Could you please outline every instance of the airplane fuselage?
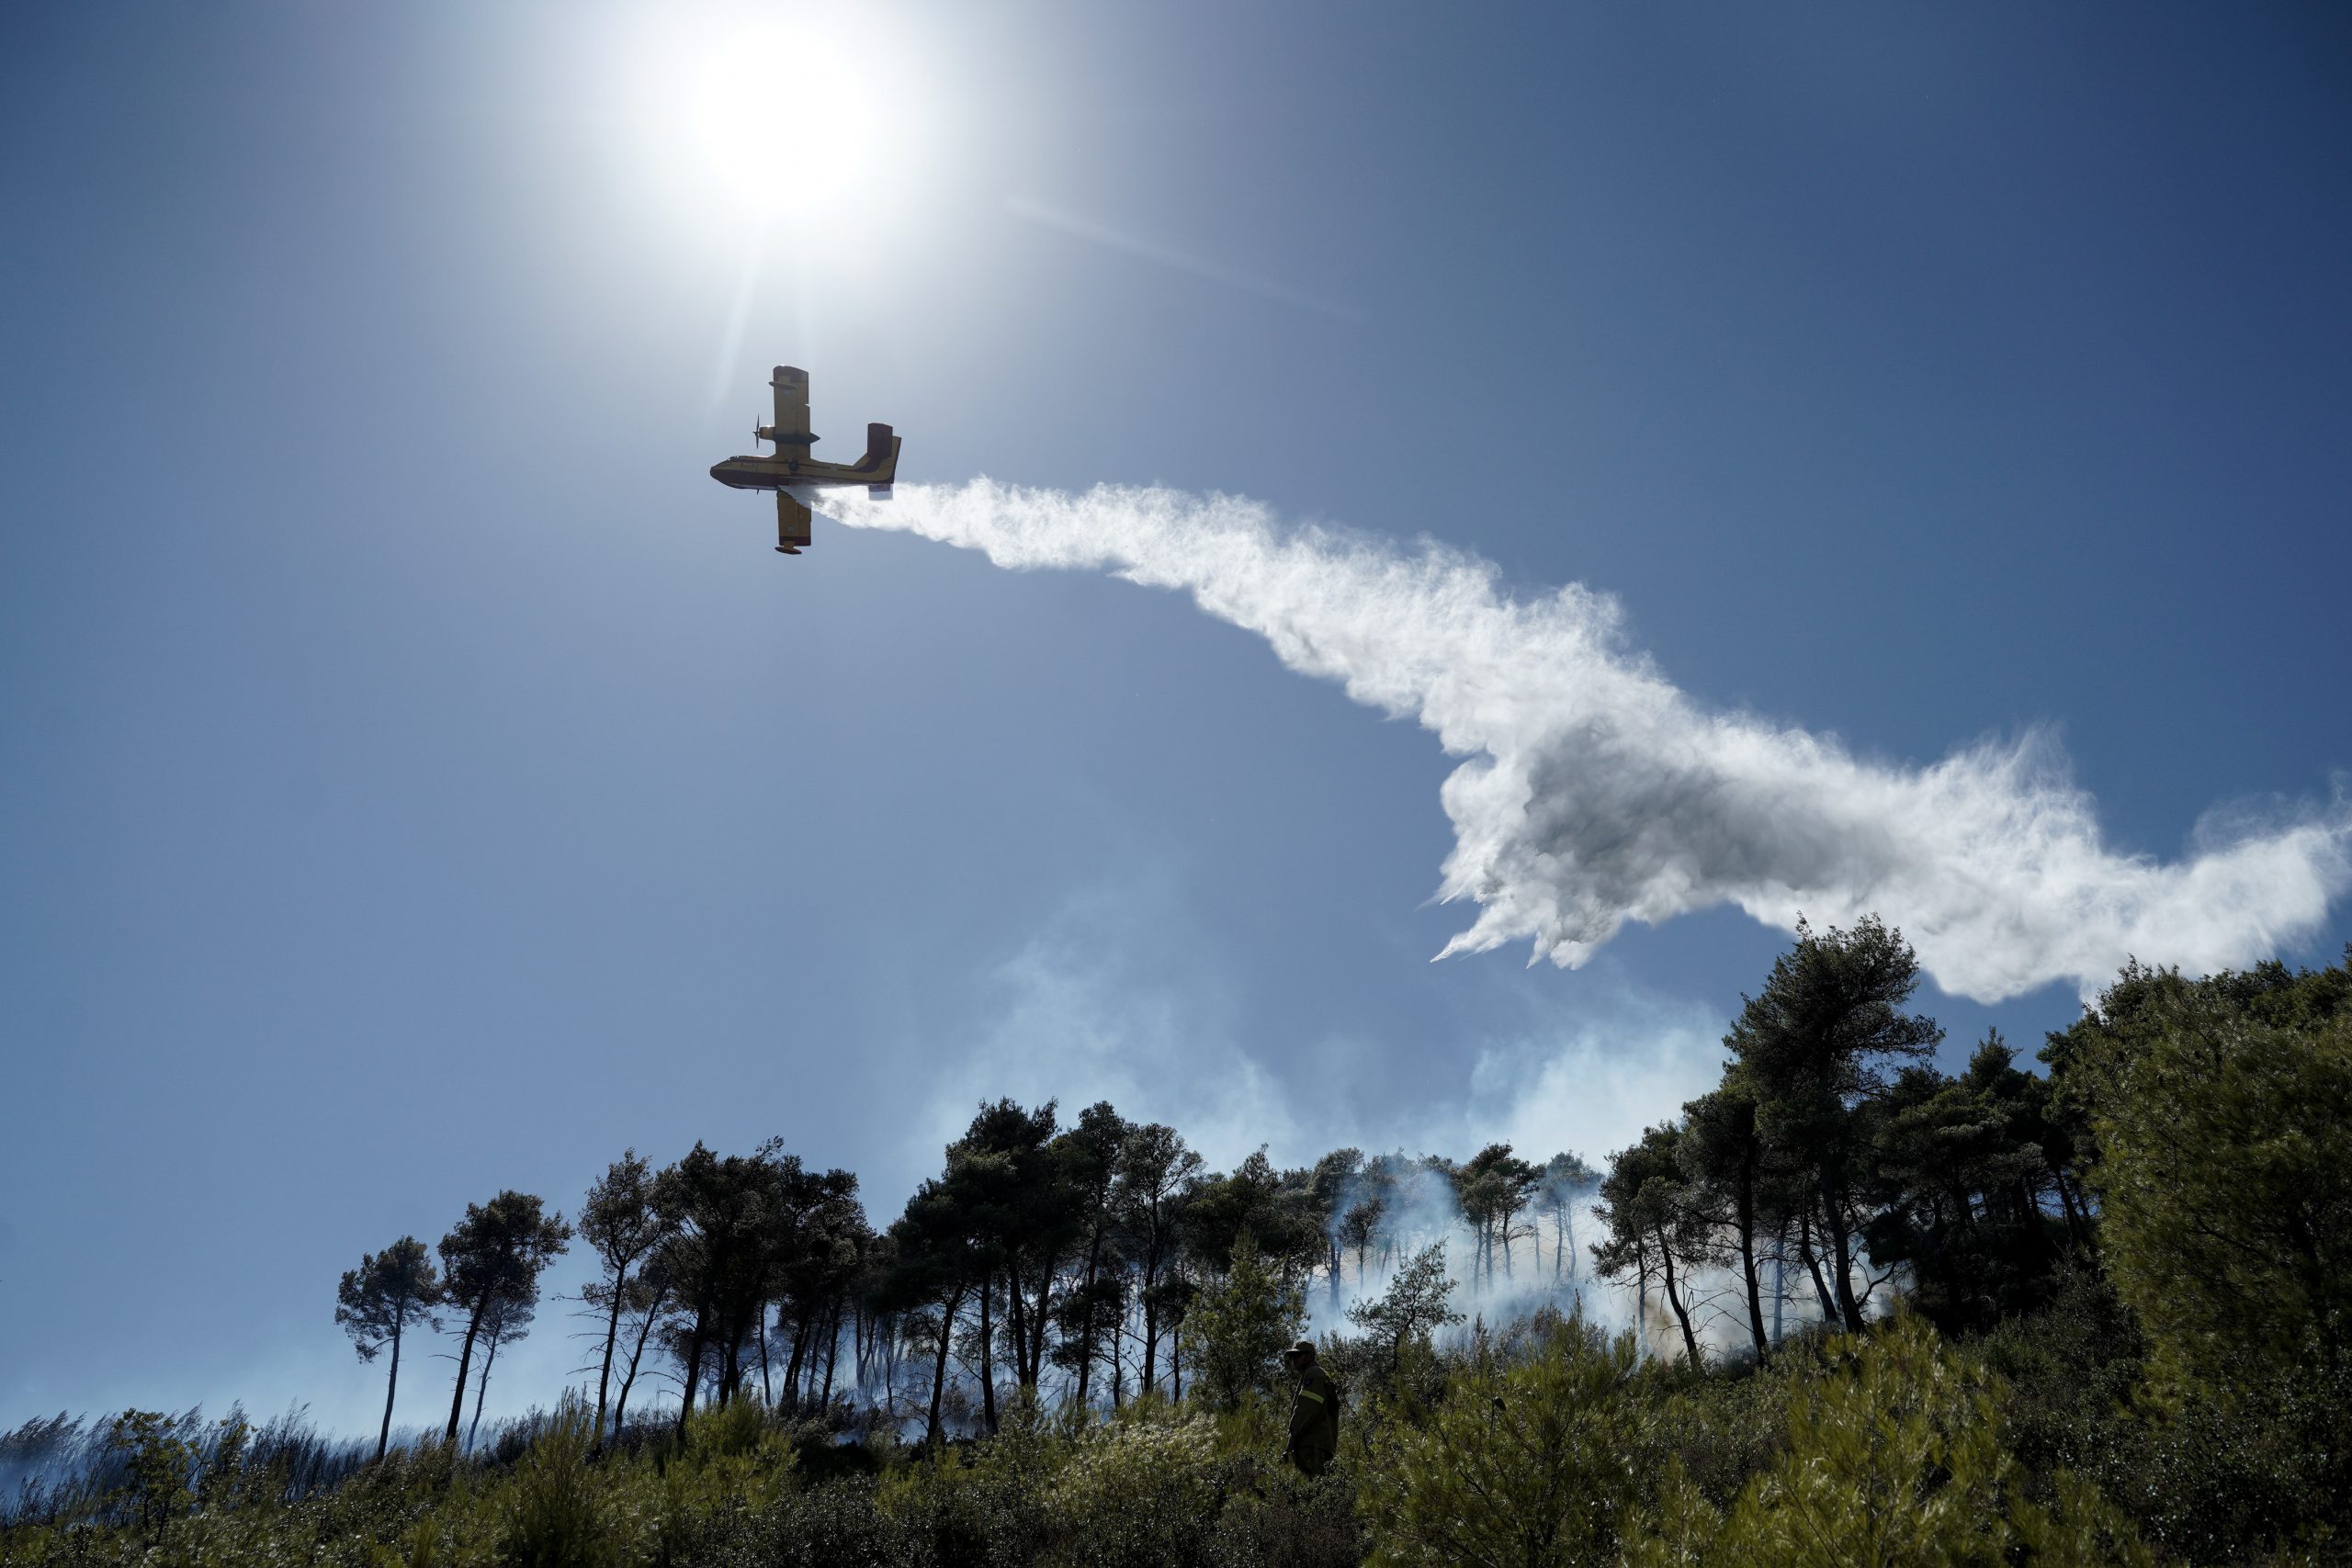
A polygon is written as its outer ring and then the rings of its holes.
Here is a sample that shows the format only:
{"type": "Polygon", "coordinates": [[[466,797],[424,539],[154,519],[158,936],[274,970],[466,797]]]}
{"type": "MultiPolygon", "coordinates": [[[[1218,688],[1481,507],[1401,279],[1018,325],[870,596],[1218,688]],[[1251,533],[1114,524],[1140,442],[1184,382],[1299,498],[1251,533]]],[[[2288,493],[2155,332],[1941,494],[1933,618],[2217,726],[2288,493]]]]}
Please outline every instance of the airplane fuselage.
{"type": "MultiPolygon", "coordinates": [[[[725,485],[741,490],[783,490],[801,486],[835,485],[877,485],[889,483],[889,464],[879,479],[866,465],[842,465],[787,456],[753,455],[731,457],[711,467],[710,476],[725,485]]],[[[894,447],[898,437],[888,437],[894,447]]]]}
{"type": "Polygon", "coordinates": [[[809,446],[818,438],[808,431],[808,373],[792,367],[775,367],[772,378],[775,423],[756,426],[755,439],[775,444],[775,454],[734,456],[711,467],[710,477],[731,488],[776,492],[779,530],[777,550],[793,555],[808,543],[811,514],[804,500],[794,493],[805,487],[862,485],[877,494],[887,494],[894,479],[900,441],[888,423],[868,423],[865,454],[853,464],[823,462],[810,457],[809,446]]]}

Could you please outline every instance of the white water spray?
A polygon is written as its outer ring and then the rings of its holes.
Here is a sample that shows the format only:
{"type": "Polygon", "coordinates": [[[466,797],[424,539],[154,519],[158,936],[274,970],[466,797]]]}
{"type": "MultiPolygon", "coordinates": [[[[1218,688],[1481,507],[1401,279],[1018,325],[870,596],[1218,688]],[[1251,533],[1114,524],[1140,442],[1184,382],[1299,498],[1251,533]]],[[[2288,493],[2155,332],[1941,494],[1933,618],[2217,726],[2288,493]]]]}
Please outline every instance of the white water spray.
{"type": "Polygon", "coordinates": [[[1614,600],[1575,584],[1537,599],[1513,598],[1491,563],[1431,543],[1413,550],[1319,526],[1286,526],[1258,502],[1158,489],[1102,487],[1082,494],[1012,488],[982,479],[959,487],[901,487],[890,502],[828,497],[827,511],[849,526],[899,529],[982,553],[1005,569],[1105,569],[1139,584],[1184,591],[1208,614],[1261,635],[1292,669],[1339,681],[1356,702],[1419,721],[1461,764],[1441,792],[1457,840],[1442,870],[1441,898],[1476,902],[1480,914],[1439,956],[1526,940],[1559,965],[1577,966],[1632,919],[1650,923],[1724,902],[1782,930],[1800,915],[1840,925],[1874,911],[1900,927],[1942,989],[1990,1003],[2061,978],[2090,996],[2132,955],[2201,973],[2252,962],[2312,932],[2352,879],[2352,802],[2343,795],[2263,825],[2200,823],[2195,854],[2173,864],[2110,851],[2053,741],[2041,733],[1971,747],[1923,769],[1858,760],[1838,740],[1744,714],[1707,711],[1623,644],[1614,600]]]}

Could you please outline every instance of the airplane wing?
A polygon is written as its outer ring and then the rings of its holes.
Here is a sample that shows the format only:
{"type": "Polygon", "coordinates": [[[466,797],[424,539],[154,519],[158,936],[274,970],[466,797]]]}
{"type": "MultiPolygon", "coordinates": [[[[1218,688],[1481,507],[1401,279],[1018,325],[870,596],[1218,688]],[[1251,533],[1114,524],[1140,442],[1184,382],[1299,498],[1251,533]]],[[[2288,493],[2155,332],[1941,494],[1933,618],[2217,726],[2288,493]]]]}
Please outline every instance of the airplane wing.
{"type": "Polygon", "coordinates": [[[777,553],[795,554],[811,543],[812,512],[788,491],[779,489],[775,492],[779,529],[777,553]]]}
{"type": "Polygon", "coordinates": [[[809,433],[808,378],[806,372],[797,367],[781,366],[774,367],[771,380],[775,424],[758,432],[761,438],[775,442],[778,457],[790,457],[807,460],[813,437],[809,433]]]}

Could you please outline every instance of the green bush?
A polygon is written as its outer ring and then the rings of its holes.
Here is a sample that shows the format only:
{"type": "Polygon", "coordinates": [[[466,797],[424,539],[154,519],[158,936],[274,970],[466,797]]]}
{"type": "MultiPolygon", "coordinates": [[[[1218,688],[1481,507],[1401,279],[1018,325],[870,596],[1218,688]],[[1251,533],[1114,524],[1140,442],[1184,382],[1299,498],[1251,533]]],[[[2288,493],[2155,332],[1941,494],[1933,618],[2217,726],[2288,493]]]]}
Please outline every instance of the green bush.
{"type": "MultiPolygon", "coordinates": [[[[2334,998],[2325,972],[2247,998],[2218,980],[2193,984],[2168,975],[2139,980],[2136,1047],[2108,1052],[2092,1110],[2101,1154],[2091,1178],[2103,1201],[2102,1230],[2108,1265],[2120,1293],[2146,1326],[2154,1369],[2168,1391],[2195,1390],[2222,1402],[2243,1390],[2255,1395],[2308,1368],[2352,1370],[2352,1010],[2292,1009],[2278,1020],[2264,1014],[2305,991],[2334,998]]],[[[2131,975],[2103,1002],[2134,986],[2131,975]]]]}
{"type": "Polygon", "coordinates": [[[1907,1568],[1923,1564],[1964,1565],[2152,1563],[2126,1517],[2070,1472],[2053,1476],[2046,1503],[2029,1496],[2026,1472],[2001,1441],[1997,1382],[1976,1362],[1943,1345],[1925,1321],[1905,1315],[1871,1335],[1833,1339],[1791,1394],[1786,1449],[1720,1510],[1678,1464],[1626,1556],[1642,1568],[1907,1568]]]}
{"type": "Polygon", "coordinates": [[[1372,1438],[1362,1473],[1360,1501],[1372,1537],[1372,1562],[1380,1566],[1471,1564],[1535,1568],[1611,1561],[1623,1516],[1664,1462],[1667,1448],[1659,1399],[1630,1334],[1610,1339],[1577,1319],[1554,1324],[1522,1360],[1485,1354],[1450,1378],[1442,1398],[1424,1420],[1387,1420],[1372,1438]]]}
{"type": "Polygon", "coordinates": [[[1633,1341],[1545,1314],[1449,1348],[1416,1348],[1347,1415],[1339,1464],[1313,1482],[1281,1463],[1282,1400],[1247,1390],[1228,1407],[1145,1398],[1106,1421],[1073,1406],[1050,1416],[1025,1393],[1007,1403],[1001,1432],[933,1454],[880,1441],[826,1466],[865,1472],[811,1477],[800,1455],[834,1452],[833,1434],[744,1404],[695,1416],[684,1436],[591,1459],[588,1421],[575,1402],[537,1424],[510,1466],[435,1446],[370,1465],[335,1487],[294,1499],[230,1455],[197,1465],[194,1504],[161,1427],[123,1427],[161,1508],[145,1517],[127,1488],[116,1512],[0,1529],[0,1562],[33,1566],[317,1564],[323,1568],[495,1568],[502,1563],[666,1568],[1350,1568],[1356,1564],[1550,1568],[1554,1565],[2058,1564],[2166,1561],[2283,1563],[2346,1561],[2335,1517],[2352,1391],[2307,1369],[2245,1399],[2147,1401],[2129,1316],[2094,1274],[2064,1281],[2050,1312],[1968,1346],[1906,1316],[1854,1337],[1788,1344],[1763,1367],[1704,1376],[1641,1360],[1633,1341]]]}
{"type": "Polygon", "coordinates": [[[1221,1406],[1233,1407],[1250,1392],[1272,1390],[1280,1379],[1280,1354],[1303,1334],[1307,1321],[1302,1291],[1283,1283],[1280,1272],[1259,1252],[1253,1239],[1245,1232],[1234,1247],[1226,1277],[1201,1292],[1184,1317],[1185,1344],[1196,1348],[1197,1375],[1204,1391],[1221,1406]]]}
{"type": "Polygon", "coordinates": [[[1066,1457],[1067,1445],[1031,1397],[1011,1402],[996,1435],[970,1443],[954,1445],[887,1478],[876,1494],[876,1506],[888,1521],[903,1534],[921,1562],[976,1568],[1028,1568],[1049,1543],[1046,1494],[1051,1476],[1066,1457]]]}
{"type": "Polygon", "coordinates": [[[1354,1490],[1343,1466],[1310,1481],[1284,1463],[1268,1467],[1252,1467],[1249,1475],[1237,1477],[1222,1511],[1205,1538],[1204,1561],[1213,1568],[1355,1568],[1363,1562],[1366,1546],[1356,1511],[1354,1490]]]}
{"type": "Polygon", "coordinates": [[[1079,1439],[1049,1487],[1047,1529],[1056,1545],[1039,1562],[1091,1568],[1179,1568],[1200,1562],[1219,1501],[1211,1471],[1216,1432],[1209,1419],[1200,1415],[1171,1416],[1154,1409],[1102,1426],[1079,1439]]]}
{"type": "Polygon", "coordinates": [[[497,1555],[499,1562],[517,1568],[620,1568],[629,1556],[609,1480],[591,1470],[589,1458],[595,1436],[592,1415],[578,1396],[567,1394],[550,1422],[540,1431],[500,1492],[496,1507],[502,1526],[497,1555]]]}
{"type": "Polygon", "coordinates": [[[115,1419],[106,1439],[106,1451],[119,1461],[124,1482],[107,1501],[141,1531],[153,1533],[193,1506],[194,1495],[190,1485],[198,1460],[198,1450],[177,1432],[169,1417],[160,1413],[127,1410],[115,1419]]]}

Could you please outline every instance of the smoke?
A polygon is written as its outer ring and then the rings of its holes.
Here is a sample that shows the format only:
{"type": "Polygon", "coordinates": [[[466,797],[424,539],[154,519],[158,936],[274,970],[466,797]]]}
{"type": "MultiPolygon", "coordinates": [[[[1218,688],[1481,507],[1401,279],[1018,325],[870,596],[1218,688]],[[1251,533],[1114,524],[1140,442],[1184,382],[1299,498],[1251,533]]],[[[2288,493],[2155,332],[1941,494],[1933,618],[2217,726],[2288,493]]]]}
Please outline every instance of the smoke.
{"type": "Polygon", "coordinates": [[[1029,1106],[1057,1100],[1068,1124],[1089,1104],[1106,1100],[1130,1119],[1166,1122],[1213,1165],[1227,1169],[1264,1144],[1284,1152],[1311,1146],[1318,1130],[1300,1127],[1279,1080],[1242,1045],[1236,1003],[1214,964],[1203,961],[1175,888],[1164,873],[1126,867],[1124,875],[1068,893],[1061,904],[980,980],[980,990],[961,1007],[966,1043],[944,1061],[922,1035],[923,1096],[905,1115],[905,1136],[889,1162],[877,1162],[876,1192],[912,1187],[937,1169],[942,1149],[967,1131],[977,1106],[1006,1096],[1029,1106]]]}
{"type": "MultiPolygon", "coordinates": [[[[1453,1054],[1416,1059],[1409,1081],[1370,1091],[1378,1043],[1344,1035],[1280,1045],[1291,1071],[1256,1054],[1262,1026],[1223,977],[1216,949],[1185,911],[1180,889],[1163,871],[1129,865],[1097,886],[1070,891],[1060,908],[1020,938],[958,1010],[967,1032],[961,1048],[924,1071],[924,1092],[904,1107],[905,1138],[868,1190],[876,1194],[907,1189],[938,1168],[941,1148],[964,1132],[977,1104],[1005,1095],[1029,1106],[1057,1100],[1066,1122],[1088,1103],[1105,1099],[1132,1121],[1169,1123],[1218,1171],[1230,1171],[1261,1147],[1278,1169],[1305,1168],[1337,1148],[1362,1150],[1365,1168],[1341,1183],[1328,1225],[1343,1256],[1338,1288],[1319,1276],[1306,1296],[1314,1332],[1358,1335],[1346,1309],[1389,1288],[1397,1268],[1423,1247],[1443,1242],[1453,1307],[1489,1326],[1519,1320],[1540,1305],[1580,1306],[1589,1320],[1613,1329],[1641,1326],[1633,1288],[1596,1278],[1587,1251],[1600,1235],[1589,1188],[1571,1194],[1565,1228],[1547,1191],[1523,1211],[1487,1271],[1452,1182],[1422,1156],[1465,1161],[1496,1142],[1539,1167],[1566,1150],[1601,1168],[1610,1154],[1718,1080],[1727,1020],[1702,1002],[1645,991],[1611,974],[1606,964],[1573,995],[1498,984],[1453,1054]],[[1370,1197],[1379,1201],[1376,1226],[1361,1251],[1343,1227],[1348,1210],[1370,1197]],[[1340,1067],[1313,1082],[1316,1061],[1340,1067]]],[[[1679,1329],[1670,1331],[1658,1348],[1679,1355],[1679,1329]]],[[[1736,1343],[1729,1330],[1703,1335],[1710,1345],[1736,1343]]]]}
{"type": "Polygon", "coordinates": [[[2247,963],[2312,933],[2352,877],[2352,803],[2343,796],[2268,824],[2201,822],[2191,857],[2170,864],[2110,850],[2054,742],[2042,733],[1967,748],[1925,769],[1858,759],[1835,738],[1700,705],[1624,644],[1615,601],[1575,584],[1538,598],[1513,597],[1490,562],[1430,543],[1412,551],[1328,527],[1283,525],[1261,503],[1156,489],[1101,487],[1081,495],[976,481],[957,487],[903,487],[888,504],[849,496],[828,509],[850,526],[901,529],[982,553],[1005,569],[1105,569],[1136,583],[1188,592],[1206,613],[1263,636],[1290,668],[1340,682],[1352,699],[1393,716],[1413,716],[1462,763],[1442,787],[1456,841],[1442,870],[1440,898],[1475,902],[1478,915],[1438,956],[1524,942],[1559,965],[1577,967],[1630,919],[1651,923],[1727,902],[1781,930],[1804,915],[1840,925],[1874,911],[1900,927],[1945,991],[1992,1003],[2060,979],[2090,996],[2132,955],[2201,973],[2247,963]]]}

